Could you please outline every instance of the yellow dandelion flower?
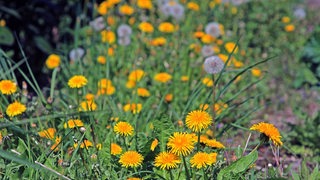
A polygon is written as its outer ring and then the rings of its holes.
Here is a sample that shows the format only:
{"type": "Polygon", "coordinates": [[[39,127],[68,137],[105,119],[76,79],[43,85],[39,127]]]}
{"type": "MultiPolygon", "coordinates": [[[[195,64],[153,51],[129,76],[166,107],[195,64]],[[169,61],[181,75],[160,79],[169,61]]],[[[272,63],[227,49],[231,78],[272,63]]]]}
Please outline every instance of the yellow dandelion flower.
{"type": "Polygon", "coordinates": [[[127,168],[130,167],[137,167],[142,165],[142,162],[144,158],[143,157],[141,154],[135,151],[128,151],[126,152],[120,156],[120,158],[119,162],[122,166],[127,168]]]}
{"type": "Polygon", "coordinates": [[[203,110],[204,111],[208,109],[209,107],[209,105],[207,104],[200,104],[199,109],[203,110]]]}
{"type": "Polygon", "coordinates": [[[6,21],[3,19],[1,19],[0,22],[0,27],[5,27],[6,25],[6,21]]]}
{"type": "Polygon", "coordinates": [[[209,165],[215,164],[217,160],[217,155],[219,154],[215,153],[209,153],[209,165]]]}
{"type": "Polygon", "coordinates": [[[97,94],[100,95],[105,95],[103,94],[107,95],[111,95],[114,94],[116,90],[114,86],[110,86],[106,88],[102,88],[98,89],[98,90],[97,94]]]}
{"type": "Polygon", "coordinates": [[[201,41],[206,44],[209,44],[215,41],[216,38],[208,34],[204,34],[201,38],[201,41]]]}
{"type": "Polygon", "coordinates": [[[97,10],[100,15],[106,15],[108,11],[109,5],[107,1],[102,1],[104,2],[100,3],[97,10]]]}
{"type": "Polygon", "coordinates": [[[141,22],[138,27],[142,32],[148,33],[152,33],[154,30],[154,28],[152,24],[147,22],[141,22]]]}
{"type": "Polygon", "coordinates": [[[225,64],[228,59],[228,55],[222,54],[218,54],[219,57],[225,64]]]}
{"type": "Polygon", "coordinates": [[[134,12],[134,8],[128,5],[123,5],[119,7],[119,12],[124,15],[129,15],[129,16],[133,14],[134,12]]]}
{"type": "Polygon", "coordinates": [[[21,114],[25,112],[27,109],[25,105],[17,101],[14,102],[8,105],[7,109],[6,110],[6,114],[11,117],[13,117],[21,114]]]}
{"type": "Polygon", "coordinates": [[[59,150],[58,146],[60,143],[62,138],[59,136],[57,138],[56,136],[55,142],[50,148],[51,150],[56,152],[57,151],[59,150]]]}
{"type": "Polygon", "coordinates": [[[43,138],[53,139],[55,137],[56,129],[54,128],[48,128],[48,129],[38,132],[38,135],[43,138]]]}
{"type": "Polygon", "coordinates": [[[129,80],[131,81],[138,82],[145,76],[145,72],[143,70],[139,69],[135,70],[131,72],[130,73],[128,77],[129,80]]]}
{"type": "Polygon", "coordinates": [[[212,148],[221,149],[225,148],[225,146],[220,142],[214,139],[208,139],[204,141],[205,145],[212,148]]]}
{"type": "Polygon", "coordinates": [[[97,62],[100,64],[106,64],[106,57],[102,56],[98,56],[97,58],[97,62]]]}
{"type": "Polygon", "coordinates": [[[111,143],[111,150],[110,150],[112,155],[117,155],[121,154],[122,150],[122,149],[119,145],[115,143],[111,143]]]}
{"type": "Polygon", "coordinates": [[[222,113],[222,112],[228,108],[228,105],[222,102],[217,102],[219,103],[215,103],[214,106],[215,113],[218,115],[222,113]]]}
{"type": "Polygon", "coordinates": [[[1,80],[0,83],[0,90],[2,94],[10,95],[11,94],[15,93],[17,91],[17,87],[16,83],[12,82],[14,81],[8,80],[1,80]]]}
{"type": "Polygon", "coordinates": [[[162,24],[161,22],[158,28],[160,32],[167,33],[171,33],[175,31],[175,26],[171,23],[167,22],[163,22],[162,24]]]}
{"type": "Polygon", "coordinates": [[[108,55],[110,56],[114,56],[114,50],[115,52],[114,48],[110,47],[108,49],[108,55]]]}
{"type": "Polygon", "coordinates": [[[133,177],[129,177],[131,178],[127,178],[127,180],[143,180],[141,178],[133,177]]]}
{"type": "Polygon", "coordinates": [[[79,111],[95,111],[97,109],[97,105],[94,101],[90,100],[92,101],[84,101],[80,103],[79,111]]]}
{"type": "Polygon", "coordinates": [[[137,6],[142,9],[146,9],[151,10],[153,8],[152,1],[150,0],[137,0],[137,6]]]}
{"type": "Polygon", "coordinates": [[[109,26],[113,26],[116,22],[114,17],[112,16],[108,16],[107,19],[107,23],[109,26]]]}
{"type": "Polygon", "coordinates": [[[193,33],[193,37],[199,39],[201,39],[203,35],[204,37],[205,33],[202,31],[197,31],[193,33]]]}
{"type": "Polygon", "coordinates": [[[214,82],[212,81],[213,80],[207,77],[206,77],[202,79],[202,83],[208,87],[212,87],[214,82]]]}
{"type": "Polygon", "coordinates": [[[169,74],[164,72],[160,73],[159,73],[154,76],[154,80],[159,81],[157,82],[165,83],[171,80],[172,78],[173,77],[169,74]]]}
{"type": "Polygon", "coordinates": [[[208,112],[200,110],[197,110],[189,112],[186,118],[186,124],[188,128],[195,132],[199,132],[208,127],[212,122],[212,118],[208,112]]]}
{"type": "Polygon", "coordinates": [[[90,141],[86,139],[80,144],[80,148],[84,148],[88,149],[89,147],[93,147],[93,143],[90,141]]]}
{"type": "Polygon", "coordinates": [[[90,93],[88,93],[88,95],[87,93],[85,97],[87,101],[93,101],[95,97],[94,94],[90,93]]]}
{"type": "Polygon", "coordinates": [[[120,3],[122,1],[120,0],[108,0],[109,4],[112,6],[113,6],[120,3]]]}
{"type": "Polygon", "coordinates": [[[69,87],[72,88],[80,88],[86,85],[88,81],[87,80],[85,76],[80,75],[76,75],[72,77],[71,77],[68,82],[69,87]]]}
{"type": "Polygon", "coordinates": [[[71,119],[66,123],[64,123],[64,127],[65,129],[68,128],[73,129],[71,128],[79,127],[83,127],[84,126],[83,122],[79,119],[71,119]]]}
{"type": "Polygon", "coordinates": [[[103,144],[100,143],[96,144],[96,146],[97,150],[101,150],[102,149],[102,145],[103,144]]]}
{"type": "Polygon", "coordinates": [[[203,152],[199,152],[197,153],[190,159],[191,167],[196,167],[198,169],[204,168],[211,164],[210,157],[211,156],[207,153],[203,152]]]}
{"type": "Polygon", "coordinates": [[[145,88],[137,88],[137,92],[138,96],[145,97],[149,97],[150,96],[150,92],[145,88]]]}
{"type": "Polygon", "coordinates": [[[60,64],[60,56],[56,54],[52,54],[50,55],[49,55],[45,62],[48,69],[53,69],[59,66],[60,64]]]}
{"type": "Polygon", "coordinates": [[[178,132],[176,132],[172,135],[174,136],[170,136],[168,141],[167,146],[171,149],[170,152],[175,154],[179,156],[181,155],[185,156],[189,155],[192,151],[194,147],[195,142],[196,142],[192,135],[190,134],[178,132]]]}
{"type": "Polygon", "coordinates": [[[199,11],[200,8],[198,4],[194,2],[190,2],[187,4],[187,8],[194,11],[199,11]]]}
{"type": "Polygon", "coordinates": [[[210,129],[209,129],[206,131],[206,135],[210,137],[213,137],[214,136],[214,132],[210,129]]]}
{"type": "Polygon", "coordinates": [[[227,42],[224,47],[225,47],[226,51],[229,53],[231,53],[235,47],[234,53],[237,53],[238,51],[238,45],[236,48],[236,44],[233,42],[227,42]]]}
{"type": "Polygon", "coordinates": [[[116,40],[116,36],[114,32],[108,30],[104,30],[100,32],[101,36],[101,40],[103,43],[108,42],[106,43],[113,44],[116,40]]]}
{"type": "Polygon", "coordinates": [[[167,40],[163,37],[157,37],[159,38],[155,38],[151,41],[151,45],[154,46],[162,46],[166,44],[167,40]]]}
{"type": "Polygon", "coordinates": [[[131,103],[124,105],[123,109],[125,112],[130,111],[134,114],[140,113],[142,109],[142,104],[138,103],[139,104],[133,103],[129,104],[131,103]]]}
{"type": "Polygon", "coordinates": [[[173,168],[177,168],[179,163],[181,163],[181,161],[178,156],[172,153],[168,152],[160,152],[155,158],[154,164],[157,168],[158,167],[163,170],[166,169],[168,170],[173,168]]]}
{"type": "Polygon", "coordinates": [[[126,87],[129,89],[131,89],[135,87],[136,86],[136,82],[131,80],[128,80],[126,83],[126,87]]]}
{"type": "Polygon", "coordinates": [[[3,140],[3,136],[0,130],[0,145],[2,145],[3,140]]]}
{"type": "Polygon", "coordinates": [[[293,32],[295,30],[295,26],[293,24],[289,24],[285,26],[285,31],[288,32],[293,32]]]}
{"type": "Polygon", "coordinates": [[[111,80],[107,79],[108,78],[102,78],[104,79],[100,79],[98,83],[98,87],[101,88],[108,88],[108,87],[112,86],[112,84],[111,80]]]}
{"type": "Polygon", "coordinates": [[[187,76],[181,76],[180,80],[183,82],[185,82],[189,81],[189,77],[187,76]]]}
{"type": "Polygon", "coordinates": [[[250,130],[254,130],[259,132],[261,133],[268,138],[273,141],[273,143],[277,146],[281,146],[283,144],[281,140],[281,136],[277,128],[272,124],[267,123],[263,122],[260,123],[256,124],[254,124],[250,129],[250,130]]]}
{"type": "Polygon", "coordinates": [[[132,136],[134,131],[134,129],[129,123],[125,122],[118,122],[114,127],[114,132],[123,136],[130,136],[128,135],[132,136]]]}
{"type": "Polygon", "coordinates": [[[119,119],[119,117],[111,117],[110,120],[113,121],[117,122],[119,119]]]}
{"type": "Polygon", "coordinates": [[[151,144],[150,150],[153,151],[154,151],[154,150],[157,146],[159,142],[157,139],[154,139],[152,143],[151,144]]]}
{"type": "Polygon", "coordinates": [[[258,68],[252,68],[251,70],[251,74],[256,77],[260,77],[262,75],[262,71],[258,68]]]}
{"type": "Polygon", "coordinates": [[[244,66],[243,62],[239,61],[234,58],[232,58],[232,62],[235,68],[240,68],[244,66]]]}
{"type": "Polygon", "coordinates": [[[291,19],[289,18],[291,17],[285,16],[281,18],[281,21],[286,24],[287,23],[289,23],[291,19]]]}
{"type": "Polygon", "coordinates": [[[201,135],[200,138],[200,143],[206,144],[205,143],[209,138],[205,135],[201,135]]]}
{"type": "Polygon", "coordinates": [[[173,94],[169,93],[170,94],[166,94],[165,96],[165,100],[168,104],[169,103],[173,100],[173,94]]]}

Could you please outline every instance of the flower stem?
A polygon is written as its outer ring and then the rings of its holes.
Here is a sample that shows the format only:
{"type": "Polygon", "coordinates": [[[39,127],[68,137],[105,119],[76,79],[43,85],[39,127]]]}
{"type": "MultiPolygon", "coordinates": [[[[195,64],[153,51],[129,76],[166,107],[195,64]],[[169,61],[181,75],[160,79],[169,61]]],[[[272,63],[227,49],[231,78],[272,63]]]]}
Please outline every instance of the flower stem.
{"type": "Polygon", "coordinates": [[[203,172],[203,174],[204,180],[207,180],[208,178],[205,172],[205,168],[202,168],[203,172]]]}
{"type": "Polygon", "coordinates": [[[212,126],[214,130],[215,125],[214,127],[215,119],[215,89],[216,85],[215,81],[214,74],[212,74],[213,87],[212,88],[212,97],[213,95],[212,100],[212,105],[213,103],[212,108],[212,126]]]}
{"type": "Polygon", "coordinates": [[[201,151],[200,150],[200,130],[198,133],[198,137],[197,148],[197,152],[201,151]]]}
{"type": "Polygon", "coordinates": [[[186,176],[186,180],[190,180],[190,176],[189,171],[187,166],[186,161],[184,156],[182,156],[183,161],[185,168],[186,176]]]}
{"type": "Polygon", "coordinates": [[[127,137],[123,136],[123,140],[125,145],[126,152],[128,149],[128,147],[126,142],[126,138],[127,137]]]}
{"type": "Polygon", "coordinates": [[[174,179],[173,176],[171,168],[169,171],[170,175],[170,179],[173,180],[174,179]]]}
{"type": "Polygon", "coordinates": [[[242,155],[243,156],[245,152],[249,142],[251,135],[251,133],[250,133],[246,142],[242,155]]]}

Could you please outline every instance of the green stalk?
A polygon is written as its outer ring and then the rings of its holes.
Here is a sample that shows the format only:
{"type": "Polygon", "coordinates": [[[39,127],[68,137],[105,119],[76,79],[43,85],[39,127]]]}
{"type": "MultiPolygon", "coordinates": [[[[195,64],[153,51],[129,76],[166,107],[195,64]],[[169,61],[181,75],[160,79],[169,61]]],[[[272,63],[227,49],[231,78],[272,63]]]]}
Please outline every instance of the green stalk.
{"type": "Polygon", "coordinates": [[[171,168],[169,171],[170,175],[170,179],[173,180],[173,176],[171,168]]]}
{"type": "Polygon", "coordinates": [[[199,130],[198,134],[198,138],[197,147],[197,152],[201,151],[200,150],[200,136],[201,132],[199,130]]]}
{"type": "Polygon", "coordinates": [[[205,170],[206,169],[202,168],[204,180],[207,180],[208,178],[205,172],[205,170]]]}
{"type": "Polygon", "coordinates": [[[182,154],[182,157],[185,169],[186,175],[186,180],[190,180],[190,176],[188,168],[186,162],[185,158],[182,154]]]}

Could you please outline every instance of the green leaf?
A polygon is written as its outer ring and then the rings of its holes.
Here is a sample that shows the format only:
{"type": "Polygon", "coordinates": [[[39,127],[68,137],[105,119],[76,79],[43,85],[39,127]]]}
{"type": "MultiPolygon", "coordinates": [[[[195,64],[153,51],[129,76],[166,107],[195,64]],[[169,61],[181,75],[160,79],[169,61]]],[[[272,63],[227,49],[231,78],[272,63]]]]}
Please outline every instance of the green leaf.
{"type": "Polygon", "coordinates": [[[301,175],[302,179],[308,179],[309,175],[309,171],[307,165],[306,166],[306,162],[304,159],[303,162],[301,164],[301,175]]]}
{"type": "Polygon", "coordinates": [[[12,33],[9,28],[5,27],[0,27],[0,44],[6,45],[10,46],[11,45],[14,43],[14,37],[12,33]]]}
{"type": "Polygon", "coordinates": [[[52,48],[51,45],[42,37],[38,36],[34,38],[34,40],[36,44],[37,47],[44,52],[50,54],[52,52],[52,48]]]}
{"type": "Polygon", "coordinates": [[[257,160],[258,156],[258,152],[255,150],[243,157],[234,162],[230,165],[220,171],[217,178],[218,180],[229,179],[231,178],[231,176],[241,173],[245,171],[257,160]]]}
{"type": "Polygon", "coordinates": [[[60,174],[55,171],[54,170],[43,167],[42,165],[38,163],[34,163],[29,161],[26,159],[22,158],[16,154],[0,149],[0,157],[4,158],[5,159],[10,160],[22,165],[30,167],[35,169],[44,171],[51,174],[63,179],[67,179],[69,180],[69,178],[60,174]]]}
{"type": "Polygon", "coordinates": [[[299,174],[293,171],[291,172],[293,180],[300,180],[299,174]]]}
{"type": "Polygon", "coordinates": [[[305,81],[311,84],[316,84],[318,82],[317,78],[316,78],[314,73],[308,68],[304,68],[304,72],[303,70],[304,73],[305,81]]]}
{"type": "Polygon", "coordinates": [[[318,180],[316,179],[320,177],[319,169],[318,164],[314,169],[310,175],[309,180],[318,180]]]}

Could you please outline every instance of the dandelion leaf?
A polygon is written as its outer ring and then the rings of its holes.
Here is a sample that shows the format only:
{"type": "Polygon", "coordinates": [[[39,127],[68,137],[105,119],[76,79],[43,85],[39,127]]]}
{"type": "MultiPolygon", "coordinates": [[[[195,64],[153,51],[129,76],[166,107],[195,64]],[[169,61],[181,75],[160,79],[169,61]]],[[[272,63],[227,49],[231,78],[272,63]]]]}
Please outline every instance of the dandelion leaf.
{"type": "Polygon", "coordinates": [[[257,160],[258,156],[258,152],[256,150],[243,157],[234,162],[230,165],[220,171],[218,174],[217,180],[230,179],[235,176],[232,176],[241,173],[245,171],[257,160]]]}

